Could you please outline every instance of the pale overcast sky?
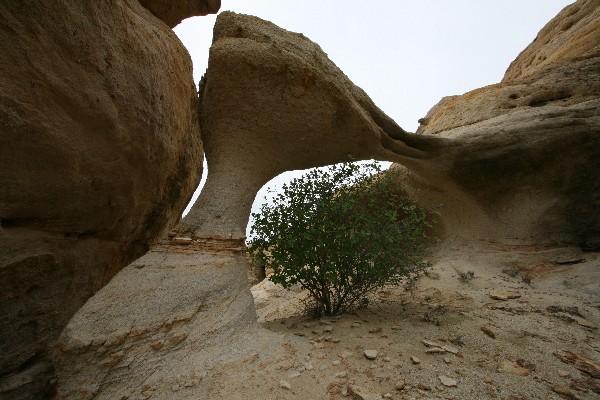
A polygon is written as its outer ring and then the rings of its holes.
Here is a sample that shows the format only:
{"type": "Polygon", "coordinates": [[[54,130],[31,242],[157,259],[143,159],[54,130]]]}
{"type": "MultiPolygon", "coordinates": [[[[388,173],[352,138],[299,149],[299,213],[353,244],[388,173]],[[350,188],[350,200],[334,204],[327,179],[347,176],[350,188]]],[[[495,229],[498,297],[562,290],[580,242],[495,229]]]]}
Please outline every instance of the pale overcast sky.
{"type": "MultiPolygon", "coordinates": [[[[254,15],[272,22],[285,29],[301,33],[320,45],[334,63],[357,85],[364,89],[377,105],[407,131],[415,131],[418,125],[417,121],[444,96],[459,95],[476,88],[499,82],[509,64],[535,37],[538,31],[563,8],[574,1],[559,0],[380,0],[369,2],[354,0],[301,1],[297,0],[222,0],[221,11],[227,10],[254,15]]],[[[197,83],[207,67],[208,50],[212,39],[212,30],[216,15],[187,19],[174,29],[190,53],[194,64],[194,78],[197,83]]],[[[258,193],[257,200],[263,199],[265,193],[258,193]]],[[[254,210],[259,206],[255,201],[254,210]]],[[[280,177],[278,183],[285,179],[280,177]]]]}

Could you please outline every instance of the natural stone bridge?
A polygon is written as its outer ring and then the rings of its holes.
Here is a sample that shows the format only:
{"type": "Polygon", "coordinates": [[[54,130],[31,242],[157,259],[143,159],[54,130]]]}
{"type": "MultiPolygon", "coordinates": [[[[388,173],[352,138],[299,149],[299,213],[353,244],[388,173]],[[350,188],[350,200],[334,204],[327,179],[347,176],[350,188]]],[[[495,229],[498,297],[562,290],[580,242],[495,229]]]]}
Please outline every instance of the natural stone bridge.
{"type": "MultiPolygon", "coordinates": [[[[308,39],[254,17],[222,12],[217,21],[208,69],[197,96],[192,82],[190,57],[170,29],[185,17],[218,11],[220,1],[115,0],[111,2],[74,2],[67,0],[23,6],[19,1],[1,4],[0,40],[8,47],[1,65],[0,118],[4,127],[0,152],[0,260],[1,326],[0,398],[19,399],[52,391],[53,374],[48,355],[51,347],[58,374],[58,398],[191,398],[217,382],[224,366],[258,364],[289,354],[280,337],[259,328],[247,280],[243,238],[254,195],[263,184],[284,171],[325,165],[345,160],[350,153],[356,159],[376,158],[393,161],[400,188],[428,207],[442,206],[440,236],[514,244],[575,243],[588,250],[600,249],[600,175],[600,153],[599,2],[581,0],[564,9],[512,63],[501,83],[442,100],[423,120],[417,134],[408,133],[395,124],[308,39]],[[206,186],[190,213],[180,222],[178,216],[200,179],[203,150],[210,168],[206,186]],[[66,29],[58,21],[70,21],[66,29]]],[[[253,379],[242,367],[238,379],[253,379]]]]}

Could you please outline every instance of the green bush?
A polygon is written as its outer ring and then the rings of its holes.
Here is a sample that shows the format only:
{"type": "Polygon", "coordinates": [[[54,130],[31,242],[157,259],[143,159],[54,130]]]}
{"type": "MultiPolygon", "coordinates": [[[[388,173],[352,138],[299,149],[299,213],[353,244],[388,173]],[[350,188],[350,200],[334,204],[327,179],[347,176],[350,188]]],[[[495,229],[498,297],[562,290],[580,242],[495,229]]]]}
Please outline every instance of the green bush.
{"type": "Polygon", "coordinates": [[[325,168],[314,169],[285,185],[270,203],[265,203],[258,213],[253,214],[254,222],[248,244],[252,257],[274,271],[269,280],[287,287],[298,284],[310,293],[310,307],[315,316],[340,314],[360,306],[366,298],[366,294],[387,284],[399,284],[402,278],[425,266],[423,259],[427,213],[395,190],[392,176],[381,172],[377,162],[361,163],[346,162],[325,168]]]}

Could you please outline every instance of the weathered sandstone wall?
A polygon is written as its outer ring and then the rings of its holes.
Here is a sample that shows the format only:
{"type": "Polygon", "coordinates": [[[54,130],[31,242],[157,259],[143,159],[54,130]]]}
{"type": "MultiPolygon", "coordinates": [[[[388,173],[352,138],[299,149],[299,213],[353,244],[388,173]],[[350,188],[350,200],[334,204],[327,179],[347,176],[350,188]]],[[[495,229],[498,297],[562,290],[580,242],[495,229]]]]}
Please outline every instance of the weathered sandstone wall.
{"type": "Polygon", "coordinates": [[[125,265],[146,252],[149,246],[175,224],[200,179],[203,155],[196,108],[197,98],[189,55],[171,29],[134,0],[85,1],[58,0],[50,2],[30,1],[4,1],[0,3],[0,39],[3,49],[0,59],[0,399],[42,398],[52,390],[52,370],[48,356],[51,346],[75,311],[125,265]]]}

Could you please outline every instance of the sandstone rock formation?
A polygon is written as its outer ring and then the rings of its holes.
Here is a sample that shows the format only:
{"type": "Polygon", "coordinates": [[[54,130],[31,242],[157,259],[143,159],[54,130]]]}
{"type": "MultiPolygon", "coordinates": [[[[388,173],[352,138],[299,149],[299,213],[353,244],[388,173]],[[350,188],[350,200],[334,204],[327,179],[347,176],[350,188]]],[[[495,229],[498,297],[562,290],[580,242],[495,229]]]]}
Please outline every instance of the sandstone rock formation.
{"type": "Polygon", "coordinates": [[[276,357],[285,352],[281,339],[257,328],[255,309],[246,278],[247,262],[245,255],[234,253],[244,248],[244,234],[254,196],[263,184],[283,171],[345,161],[350,153],[356,158],[380,157],[409,163],[431,156],[424,149],[435,149],[444,140],[416,137],[405,132],[377,108],[363,91],[353,85],[316,45],[301,35],[286,31],[258,18],[226,12],[218,16],[208,70],[201,87],[201,125],[209,172],[207,183],[192,210],[175,229],[171,237],[123,270],[79,310],[62,334],[55,355],[59,378],[59,397],[67,399],[88,399],[138,398],[152,394],[162,399],[196,397],[208,385],[218,385],[214,367],[219,353],[231,353],[229,359],[219,361],[231,364],[256,357],[276,357]]]}
{"type": "Polygon", "coordinates": [[[319,46],[302,35],[286,31],[269,22],[225,11],[219,17],[215,26],[213,44],[210,51],[209,66],[201,86],[201,122],[209,173],[206,185],[198,201],[180,228],[180,232],[201,237],[211,236],[244,237],[251,206],[257,191],[272,178],[285,171],[326,165],[346,160],[350,154],[356,159],[377,158],[399,161],[407,164],[432,157],[444,141],[438,138],[420,137],[405,132],[386,115],[328,59],[319,46]]]}
{"type": "Polygon", "coordinates": [[[184,19],[194,16],[203,16],[215,13],[220,9],[221,0],[139,0],[139,2],[156,16],[165,22],[168,26],[172,28],[179,24],[184,19]]]}
{"type": "Polygon", "coordinates": [[[37,399],[50,390],[51,366],[48,357],[49,349],[75,311],[123,267],[147,251],[149,245],[175,224],[199,181],[202,165],[202,150],[196,107],[197,98],[189,55],[172,31],[135,0],[102,1],[2,2],[0,6],[0,41],[3,45],[0,69],[0,399],[37,399]]]}
{"type": "MultiPolygon", "coordinates": [[[[285,31],[257,18],[225,13],[218,18],[207,74],[201,86],[200,116],[209,168],[208,183],[189,215],[174,229],[173,236],[127,267],[80,309],[62,334],[55,355],[59,373],[59,397],[77,399],[148,398],[175,399],[205,396],[212,398],[244,398],[244,387],[224,387],[233,372],[238,382],[247,382],[268,362],[286,357],[286,346],[293,345],[258,328],[245,274],[245,261],[239,250],[253,197],[262,184],[284,170],[322,165],[345,159],[350,152],[356,158],[377,157],[397,161],[406,167],[394,167],[406,190],[428,205],[444,204],[441,217],[448,235],[522,243],[574,240],[587,222],[593,232],[597,215],[591,207],[598,192],[598,175],[590,172],[598,167],[598,65],[593,46],[585,50],[585,57],[576,56],[484,89],[442,101],[423,121],[419,136],[406,133],[388,118],[325,57],[318,47],[302,36],[285,31]],[[571,97],[548,95],[561,87],[573,88],[571,97]]],[[[596,32],[598,6],[592,1],[579,1],[556,18],[570,14],[578,24],[588,24],[596,32]]],[[[577,39],[567,31],[561,40],[566,48],[577,39]]],[[[282,388],[293,389],[288,381],[282,388]]]]}
{"type": "Polygon", "coordinates": [[[422,120],[418,131],[421,135],[447,138],[454,146],[433,163],[409,170],[400,166],[393,168],[401,178],[401,185],[424,204],[433,207],[440,206],[441,217],[448,235],[492,240],[507,243],[577,243],[590,250],[600,248],[600,165],[600,6],[597,1],[581,0],[567,7],[541,30],[537,37],[509,67],[502,82],[472,91],[463,95],[444,98],[422,120]]]}

